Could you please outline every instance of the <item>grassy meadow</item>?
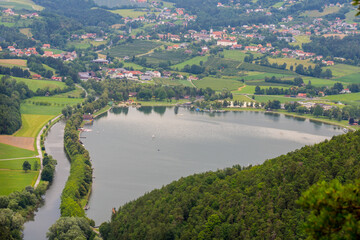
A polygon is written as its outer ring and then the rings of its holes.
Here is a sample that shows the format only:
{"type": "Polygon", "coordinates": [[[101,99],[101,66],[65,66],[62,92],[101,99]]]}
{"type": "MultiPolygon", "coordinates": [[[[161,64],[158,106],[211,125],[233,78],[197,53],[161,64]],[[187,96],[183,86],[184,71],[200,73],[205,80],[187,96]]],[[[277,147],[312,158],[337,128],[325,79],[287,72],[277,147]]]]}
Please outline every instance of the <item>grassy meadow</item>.
{"type": "Polygon", "coordinates": [[[243,86],[243,83],[240,81],[234,78],[230,78],[224,77],[220,78],[212,77],[205,77],[204,79],[198,80],[193,81],[193,84],[198,88],[205,88],[209,87],[216,91],[220,91],[224,89],[233,90],[235,90],[243,86]]]}
{"type": "Polygon", "coordinates": [[[17,158],[26,157],[31,157],[36,155],[37,154],[33,151],[28,150],[26,149],[20,148],[6,144],[0,143],[0,160],[3,159],[17,158]]]}
{"type": "Polygon", "coordinates": [[[43,115],[27,114],[23,114],[21,115],[22,121],[22,126],[14,135],[13,133],[14,136],[25,137],[36,137],[38,133],[41,129],[43,125],[44,125],[52,119],[56,115],[43,115]]]}
{"type": "Polygon", "coordinates": [[[172,69],[177,69],[181,70],[182,69],[187,65],[189,65],[190,66],[195,64],[196,65],[200,65],[201,60],[203,63],[207,61],[208,60],[208,56],[197,56],[195,57],[185,61],[172,66],[172,69]]]}
{"type": "Polygon", "coordinates": [[[20,191],[24,189],[25,187],[30,185],[32,186],[35,184],[39,171],[29,171],[26,173],[22,170],[16,170],[0,169],[0,182],[3,183],[7,183],[5,184],[1,184],[0,187],[0,195],[7,195],[15,191],[20,191]]]}
{"type": "Polygon", "coordinates": [[[102,53],[102,54],[106,54],[108,53],[112,56],[121,58],[127,56],[132,57],[130,56],[135,56],[140,54],[144,54],[155,48],[160,46],[162,44],[160,43],[149,41],[145,41],[135,40],[132,42],[130,42],[115,46],[110,49],[103,52],[102,53]]]}

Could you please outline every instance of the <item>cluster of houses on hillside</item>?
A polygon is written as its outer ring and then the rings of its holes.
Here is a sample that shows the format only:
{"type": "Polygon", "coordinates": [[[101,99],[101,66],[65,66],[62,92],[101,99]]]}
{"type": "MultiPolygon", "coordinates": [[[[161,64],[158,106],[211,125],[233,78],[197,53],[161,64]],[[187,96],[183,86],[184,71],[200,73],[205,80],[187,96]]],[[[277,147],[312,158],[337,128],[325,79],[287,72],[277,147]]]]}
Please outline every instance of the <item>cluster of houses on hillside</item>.
{"type": "MultiPolygon", "coordinates": [[[[30,18],[34,18],[39,17],[39,14],[36,12],[32,12],[34,13],[23,14],[22,13],[21,18],[25,18],[23,19],[30,18]]],[[[15,16],[19,15],[17,14],[10,8],[6,9],[2,11],[6,16],[15,16]]]]}
{"type": "MultiPolygon", "coordinates": [[[[43,55],[40,56],[47,57],[49,57],[61,59],[65,61],[73,61],[76,57],[77,59],[77,55],[76,51],[70,52],[63,52],[55,55],[53,51],[47,51],[45,50],[50,48],[50,44],[43,44],[42,48],[44,51],[43,55]]],[[[10,53],[10,55],[19,57],[26,56],[36,55],[40,55],[34,46],[33,48],[29,48],[19,49],[13,46],[8,46],[7,49],[10,53]]]]}

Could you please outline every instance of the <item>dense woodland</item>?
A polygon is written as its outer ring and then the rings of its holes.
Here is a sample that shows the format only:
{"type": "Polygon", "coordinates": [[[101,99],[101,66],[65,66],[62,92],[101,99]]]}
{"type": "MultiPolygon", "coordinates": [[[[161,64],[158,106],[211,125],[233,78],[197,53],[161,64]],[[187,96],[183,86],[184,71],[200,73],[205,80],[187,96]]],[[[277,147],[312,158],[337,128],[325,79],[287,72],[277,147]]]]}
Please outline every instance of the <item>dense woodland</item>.
{"type": "MultiPolygon", "coordinates": [[[[174,182],[158,190],[153,191],[136,200],[121,207],[116,213],[112,215],[111,222],[101,224],[100,231],[104,239],[303,239],[312,234],[312,229],[321,228],[325,231],[316,231],[317,236],[328,240],[333,233],[340,237],[345,237],[347,233],[342,227],[346,225],[346,219],[352,219],[357,218],[357,210],[360,205],[358,200],[348,203],[352,208],[333,213],[337,216],[337,226],[327,232],[326,219],[318,223],[324,226],[313,224],[315,217],[323,217],[318,215],[322,207],[331,213],[326,204],[336,200],[330,196],[323,200],[324,188],[313,188],[311,194],[306,194],[300,202],[297,201],[310,187],[322,181],[328,182],[334,179],[338,180],[338,185],[349,184],[360,177],[359,153],[360,149],[360,131],[356,132],[334,137],[330,140],[311,146],[306,146],[299,150],[265,161],[263,165],[244,167],[236,166],[219,171],[193,175],[174,182]],[[313,211],[313,217],[309,218],[309,209],[313,211]],[[324,204],[315,205],[321,198],[324,204]]],[[[360,237],[356,227],[352,232],[355,239],[360,237]]],[[[357,197],[359,191],[347,194],[357,197]]]]}
{"type": "Polygon", "coordinates": [[[312,43],[306,43],[302,44],[304,51],[317,53],[315,54],[320,55],[325,57],[329,56],[330,57],[337,57],[344,58],[348,59],[347,63],[358,65],[359,64],[360,56],[360,50],[358,46],[360,45],[360,35],[355,35],[353,36],[347,36],[342,39],[334,37],[311,37],[312,43]]]}
{"type": "Polygon", "coordinates": [[[28,87],[25,83],[19,82],[14,81],[16,80],[11,80],[10,78],[5,76],[0,79],[0,134],[11,134],[18,130],[21,126],[20,101],[24,99],[29,98],[34,94],[28,87]]]}

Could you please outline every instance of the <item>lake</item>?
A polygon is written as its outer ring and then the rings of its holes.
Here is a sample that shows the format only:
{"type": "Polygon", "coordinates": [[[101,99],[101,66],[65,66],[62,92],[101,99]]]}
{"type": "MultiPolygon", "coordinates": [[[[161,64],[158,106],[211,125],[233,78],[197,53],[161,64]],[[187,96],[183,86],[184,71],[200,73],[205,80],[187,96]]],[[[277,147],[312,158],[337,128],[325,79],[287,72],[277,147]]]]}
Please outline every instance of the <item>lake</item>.
{"type": "Polygon", "coordinates": [[[94,180],[89,204],[90,208],[87,212],[88,217],[94,219],[97,225],[110,219],[112,207],[116,208],[141,196],[145,193],[160,187],[180,178],[196,173],[220,169],[237,165],[245,166],[263,163],[266,160],[310,144],[318,143],[335,135],[343,133],[342,128],[298,118],[278,114],[259,112],[240,112],[208,113],[191,111],[185,108],[147,107],[137,108],[116,108],[95,120],[93,124],[84,126],[91,131],[81,133],[81,139],[90,154],[94,170],[94,180]]]}

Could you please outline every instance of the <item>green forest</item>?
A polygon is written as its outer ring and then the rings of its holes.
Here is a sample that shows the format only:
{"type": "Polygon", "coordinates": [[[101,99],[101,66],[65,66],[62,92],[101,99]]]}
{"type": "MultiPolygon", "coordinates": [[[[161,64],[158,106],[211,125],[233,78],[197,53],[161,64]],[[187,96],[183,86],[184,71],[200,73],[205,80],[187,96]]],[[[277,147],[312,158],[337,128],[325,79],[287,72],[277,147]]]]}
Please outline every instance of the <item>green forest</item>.
{"type": "Polygon", "coordinates": [[[300,149],[267,161],[261,165],[245,167],[237,166],[214,172],[208,172],[183,178],[148,194],[119,208],[117,212],[111,216],[111,222],[103,223],[100,227],[101,236],[105,239],[304,239],[308,237],[312,239],[357,239],[360,235],[358,224],[359,218],[358,210],[360,206],[359,195],[359,186],[352,183],[360,177],[359,153],[360,149],[360,131],[337,136],[313,146],[306,146],[300,149]]]}

